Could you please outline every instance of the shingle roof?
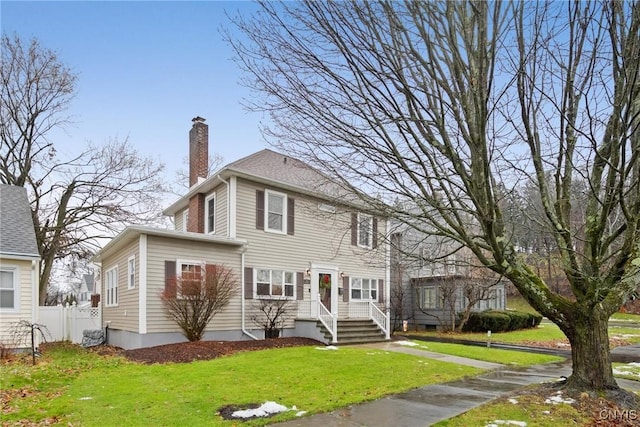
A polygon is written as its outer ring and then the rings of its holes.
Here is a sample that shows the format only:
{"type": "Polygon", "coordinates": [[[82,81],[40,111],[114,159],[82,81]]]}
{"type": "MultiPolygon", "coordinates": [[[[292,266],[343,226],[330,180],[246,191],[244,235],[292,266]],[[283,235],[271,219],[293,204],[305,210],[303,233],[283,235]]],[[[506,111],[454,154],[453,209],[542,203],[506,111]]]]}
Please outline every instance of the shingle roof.
{"type": "Polygon", "coordinates": [[[33,257],[39,257],[39,252],[36,239],[27,193],[25,188],[0,184],[0,255],[6,255],[33,257]]]}
{"type": "Polygon", "coordinates": [[[224,166],[201,183],[191,188],[187,194],[183,196],[162,212],[166,215],[173,215],[188,205],[188,201],[195,193],[205,193],[211,190],[219,182],[218,178],[232,175],[243,176],[249,179],[278,187],[312,195],[325,199],[333,203],[337,201],[346,204],[357,204],[357,197],[342,187],[322,172],[295,158],[268,149],[264,149],[253,154],[230,163],[224,166]]]}
{"type": "Polygon", "coordinates": [[[257,177],[293,186],[333,198],[337,197],[343,192],[339,186],[318,170],[299,160],[277,152],[268,149],[264,149],[253,154],[233,162],[223,168],[238,171],[253,175],[257,177]]]}

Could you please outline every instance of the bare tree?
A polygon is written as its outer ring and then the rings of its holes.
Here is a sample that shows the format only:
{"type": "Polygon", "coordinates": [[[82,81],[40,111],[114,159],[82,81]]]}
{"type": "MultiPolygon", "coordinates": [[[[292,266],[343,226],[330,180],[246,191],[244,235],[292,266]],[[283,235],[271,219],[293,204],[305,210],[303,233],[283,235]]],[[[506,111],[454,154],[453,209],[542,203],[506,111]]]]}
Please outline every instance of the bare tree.
{"type": "Polygon", "coordinates": [[[0,74],[1,85],[0,90],[0,182],[27,188],[41,257],[40,274],[40,304],[45,304],[47,287],[56,261],[65,258],[86,259],[99,247],[99,239],[112,236],[130,222],[142,223],[156,220],[159,210],[158,198],[163,190],[159,175],[164,167],[153,160],[140,156],[128,141],[111,141],[102,146],[90,145],[71,155],[58,155],[55,143],[49,140],[50,131],[64,127],[68,120],[64,113],[73,98],[77,77],[60,60],[55,53],[44,48],[35,39],[27,46],[17,37],[3,35],[0,74]]]}
{"type": "Polygon", "coordinates": [[[279,338],[281,330],[285,323],[289,319],[289,315],[294,307],[291,300],[280,298],[278,299],[261,299],[254,304],[254,314],[251,315],[251,319],[254,324],[262,328],[265,334],[265,338],[279,338]]]}
{"type": "Polygon", "coordinates": [[[175,278],[169,282],[161,297],[167,315],[179,325],[188,341],[200,341],[205,330],[215,315],[224,309],[237,292],[238,282],[233,270],[223,265],[207,264],[196,268],[190,272],[183,272],[181,276],[175,278]]]}
{"type": "MultiPolygon", "coordinates": [[[[174,182],[170,190],[174,194],[181,197],[189,190],[189,174],[188,169],[189,161],[188,157],[184,157],[182,162],[184,167],[182,167],[175,172],[174,178],[174,182]]],[[[207,176],[211,175],[222,165],[223,161],[222,155],[215,154],[211,156],[210,155],[208,161],[207,176]]]]}
{"type": "Polygon", "coordinates": [[[325,172],[343,180],[344,189],[380,196],[366,200],[376,213],[386,215],[410,227],[444,236],[469,249],[482,265],[509,279],[534,308],[557,324],[572,344],[573,372],[566,385],[581,390],[618,389],[611,368],[607,321],[638,285],[640,261],[640,157],[639,107],[640,5],[636,2],[496,2],[474,1],[440,2],[302,2],[278,4],[265,2],[254,17],[238,17],[233,21],[246,37],[228,40],[236,50],[239,64],[246,70],[245,83],[261,95],[248,101],[248,107],[270,113],[271,124],[264,132],[286,151],[313,164],[323,164],[325,172]],[[544,225],[557,245],[574,300],[556,294],[517,252],[505,223],[501,203],[504,195],[524,181],[534,185],[541,197],[544,225]],[[572,189],[579,178],[587,182],[584,195],[586,227],[577,228],[572,189]],[[411,201],[415,209],[407,210],[394,200],[411,201]]]}

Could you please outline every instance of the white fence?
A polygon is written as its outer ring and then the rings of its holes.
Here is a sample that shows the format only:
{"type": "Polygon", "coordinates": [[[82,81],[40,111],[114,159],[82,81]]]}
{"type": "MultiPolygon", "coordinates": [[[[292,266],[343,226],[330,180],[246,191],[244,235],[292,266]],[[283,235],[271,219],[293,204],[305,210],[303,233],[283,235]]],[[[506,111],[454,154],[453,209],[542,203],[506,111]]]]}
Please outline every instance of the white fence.
{"type": "Polygon", "coordinates": [[[38,307],[38,323],[46,326],[48,332],[46,335],[46,341],[63,341],[67,340],[79,344],[82,342],[83,334],[83,330],[89,330],[102,329],[102,312],[100,303],[95,307],[86,306],[78,307],[74,302],[72,305],[44,306],[38,307]]]}

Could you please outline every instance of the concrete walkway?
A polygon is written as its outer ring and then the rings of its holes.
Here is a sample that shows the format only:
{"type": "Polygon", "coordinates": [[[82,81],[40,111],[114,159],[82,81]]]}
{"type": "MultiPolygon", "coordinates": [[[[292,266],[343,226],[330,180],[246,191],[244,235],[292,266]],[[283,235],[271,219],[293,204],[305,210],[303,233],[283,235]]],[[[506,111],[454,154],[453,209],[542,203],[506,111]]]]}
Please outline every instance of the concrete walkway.
{"type": "MultiPolygon", "coordinates": [[[[398,352],[492,370],[476,377],[422,387],[373,401],[347,407],[328,413],[315,415],[277,424],[286,427],[360,427],[367,426],[422,427],[429,426],[439,421],[451,418],[478,406],[530,384],[552,381],[571,374],[571,364],[568,359],[562,362],[518,368],[454,356],[450,356],[399,345],[393,342],[360,345],[363,347],[398,352]]],[[[622,380],[617,380],[620,386],[630,390],[640,391],[639,382],[622,380]]],[[[628,354],[635,355],[635,360],[640,361],[640,348],[629,349],[628,354]]]]}

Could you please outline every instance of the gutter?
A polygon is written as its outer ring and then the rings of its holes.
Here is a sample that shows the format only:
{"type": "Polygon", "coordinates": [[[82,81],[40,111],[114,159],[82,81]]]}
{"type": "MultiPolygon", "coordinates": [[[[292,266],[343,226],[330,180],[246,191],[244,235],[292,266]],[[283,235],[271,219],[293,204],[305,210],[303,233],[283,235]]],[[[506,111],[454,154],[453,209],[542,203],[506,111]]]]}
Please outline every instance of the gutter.
{"type": "Polygon", "coordinates": [[[256,336],[250,333],[245,327],[245,285],[244,287],[245,279],[245,273],[244,275],[245,267],[245,258],[246,246],[242,249],[241,258],[241,330],[242,334],[246,335],[254,340],[260,340],[256,336]]]}

